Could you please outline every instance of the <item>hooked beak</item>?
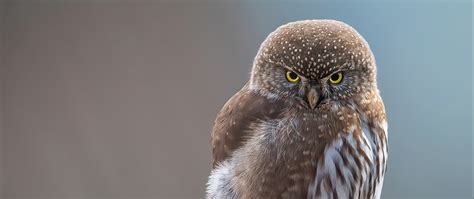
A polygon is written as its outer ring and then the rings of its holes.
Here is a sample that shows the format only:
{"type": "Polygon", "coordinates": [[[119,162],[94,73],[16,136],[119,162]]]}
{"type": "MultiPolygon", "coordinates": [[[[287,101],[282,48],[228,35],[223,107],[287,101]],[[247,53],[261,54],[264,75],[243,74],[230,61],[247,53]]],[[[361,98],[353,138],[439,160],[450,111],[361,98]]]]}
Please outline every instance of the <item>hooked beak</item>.
{"type": "Polygon", "coordinates": [[[319,95],[316,91],[316,89],[312,88],[310,88],[307,94],[307,100],[310,108],[313,109],[319,104],[319,95]]]}
{"type": "Polygon", "coordinates": [[[301,89],[304,93],[304,97],[307,104],[308,103],[309,108],[314,109],[324,100],[324,96],[322,95],[322,91],[321,87],[318,83],[312,82],[314,83],[308,83],[310,82],[303,84],[303,85],[301,89]]]}

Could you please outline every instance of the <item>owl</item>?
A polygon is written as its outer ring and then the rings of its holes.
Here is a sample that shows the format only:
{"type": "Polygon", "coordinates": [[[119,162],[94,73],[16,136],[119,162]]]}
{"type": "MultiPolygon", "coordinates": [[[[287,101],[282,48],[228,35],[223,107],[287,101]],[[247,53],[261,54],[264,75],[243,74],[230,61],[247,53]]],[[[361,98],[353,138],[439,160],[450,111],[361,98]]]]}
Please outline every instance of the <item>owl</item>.
{"type": "Polygon", "coordinates": [[[279,27],[267,37],[261,45],[253,63],[249,81],[228,101],[217,115],[212,132],[213,167],[207,185],[207,198],[307,198],[380,199],[387,162],[387,121],[384,105],[377,88],[375,59],[367,43],[356,30],[345,23],[333,20],[306,20],[289,23],[279,27]]]}

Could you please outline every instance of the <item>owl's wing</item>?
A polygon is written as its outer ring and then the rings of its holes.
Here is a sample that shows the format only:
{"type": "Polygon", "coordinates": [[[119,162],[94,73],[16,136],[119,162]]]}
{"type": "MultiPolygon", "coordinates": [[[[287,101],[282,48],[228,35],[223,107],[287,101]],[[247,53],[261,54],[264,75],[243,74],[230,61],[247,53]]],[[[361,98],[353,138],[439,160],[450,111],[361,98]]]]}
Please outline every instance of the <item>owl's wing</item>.
{"type": "Polygon", "coordinates": [[[213,127],[211,140],[213,156],[213,167],[230,156],[232,152],[241,146],[247,137],[251,136],[250,126],[259,120],[278,117],[282,109],[282,104],[277,100],[270,100],[266,97],[250,89],[247,82],[242,89],[230,98],[218,114],[213,127]]]}

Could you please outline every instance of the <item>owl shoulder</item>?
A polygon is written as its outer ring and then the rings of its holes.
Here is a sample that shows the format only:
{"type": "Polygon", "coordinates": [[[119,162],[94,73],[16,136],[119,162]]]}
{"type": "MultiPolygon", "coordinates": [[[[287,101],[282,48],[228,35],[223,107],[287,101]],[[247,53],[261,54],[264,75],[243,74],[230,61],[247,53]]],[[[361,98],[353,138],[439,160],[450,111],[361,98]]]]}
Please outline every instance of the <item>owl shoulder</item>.
{"type": "Polygon", "coordinates": [[[242,146],[247,138],[252,135],[252,125],[261,120],[273,119],[278,117],[281,114],[283,105],[279,100],[272,100],[250,89],[249,88],[248,83],[243,86],[244,87],[229,99],[218,113],[212,130],[211,137],[213,160],[213,165],[214,167],[219,163],[229,157],[233,151],[242,146]]]}

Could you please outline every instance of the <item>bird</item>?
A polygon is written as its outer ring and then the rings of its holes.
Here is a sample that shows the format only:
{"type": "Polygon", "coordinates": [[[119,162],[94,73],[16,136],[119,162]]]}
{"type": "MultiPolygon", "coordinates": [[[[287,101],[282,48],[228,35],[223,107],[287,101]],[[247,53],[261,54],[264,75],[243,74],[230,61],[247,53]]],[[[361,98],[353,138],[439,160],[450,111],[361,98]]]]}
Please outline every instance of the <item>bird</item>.
{"type": "Polygon", "coordinates": [[[380,198],[387,166],[388,144],[387,119],[384,104],[377,86],[377,70],[374,56],[366,40],[352,27],[344,22],[328,19],[313,19],[290,22],[279,27],[268,35],[259,48],[252,65],[249,79],[238,92],[231,97],[217,114],[211,134],[212,155],[213,159],[212,168],[206,186],[206,199],[231,198],[327,198],[376,199],[380,198]]]}

